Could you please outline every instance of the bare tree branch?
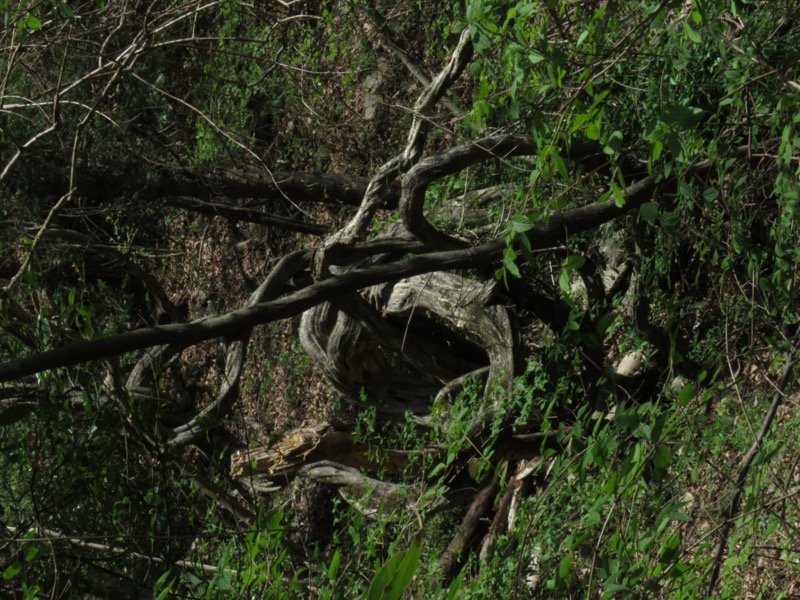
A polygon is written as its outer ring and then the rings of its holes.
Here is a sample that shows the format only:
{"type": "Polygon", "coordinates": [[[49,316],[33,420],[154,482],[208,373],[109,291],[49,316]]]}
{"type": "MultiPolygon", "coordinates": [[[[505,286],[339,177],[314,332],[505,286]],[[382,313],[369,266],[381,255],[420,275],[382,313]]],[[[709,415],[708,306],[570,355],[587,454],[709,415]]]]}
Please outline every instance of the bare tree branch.
{"type": "MultiPolygon", "coordinates": [[[[296,203],[305,202],[323,203],[336,205],[359,206],[370,182],[370,178],[355,175],[296,172],[274,172],[271,176],[260,170],[214,169],[206,171],[183,169],[160,168],[151,170],[141,176],[143,181],[135,180],[137,195],[147,197],[164,197],[169,204],[181,205],[172,198],[193,198],[207,202],[213,202],[220,198],[280,202],[288,200],[296,203]]],[[[122,196],[132,188],[132,178],[125,165],[109,165],[99,172],[79,171],[76,178],[76,193],[86,197],[102,200],[122,196]]],[[[56,171],[43,173],[42,177],[51,193],[62,193],[68,182],[56,171]]],[[[386,189],[385,208],[392,208],[396,206],[400,196],[400,184],[395,184],[386,189]]]]}
{"type": "MultiPolygon", "coordinates": [[[[382,43],[393,53],[398,57],[408,70],[422,85],[426,87],[431,85],[431,79],[415,64],[410,55],[393,40],[390,34],[390,28],[383,15],[378,11],[373,2],[367,3],[367,9],[376,26],[378,35],[382,43]]],[[[441,98],[442,104],[457,118],[462,118],[464,113],[449,96],[445,95],[441,98]]]]}
{"type": "MultiPolygon", "coordinates": [[[[236,576],[236,570],[222,569],[216,566],[194,561],[179,560],[170,563],[160,557],[147,555],[121,547],[103,544],[78,536],[71,536],[50,528],[36,527],[36,537],[23,536],[18,538],[19,542],[32,543],[43,541],[65,541],[77,547],[118,555],[128,556],[159,564],[170,564],[182,568],[195,569],[213,573],[222,572],[236,576]]],[[[6,530],[13,535],[18,535],[22,533],[17,527],[6,526],[6,530]]]]}
{"type": "Polygon", "coordinates": [[[173,197],[166,200],[167,204],[174,207],[213,216],[217,216],[236,221],[242,221],[266,225],[290,231],[294,231],[311,235],[325,235],[331,231],[328,226],[262,212],[251,209],[238,207],[227,204],[208,202],[192,198],[178,197],[173,197]]]}
{"type": "Polygon", "coordinates": [[[422,153],[427,136],[427,115],[446,91],[458,78],[466,67],[472,55],[472,46],[470,40],[470,31],[468,27],[463,31],[447,65],[425,89],[419,97],[414,108],[414,117],[408,134],[406,146],[402,152],[383,165],[372,179],[364,195],[362,203],[357,213],[343,229],[326,242],[326,246],[339,243],[351,243],[361,238],[371,223],[377,209],[382,205],[387,190],[400,174],[408,170],[419,158],[422,153]]]}
{"type": "Polygon", "coordinates": [[[483,518],[491,509],[499,487],[495,482],[483,487],[475,497],[458,530],[440,559],[440,565],[446,582],[452,581],[456,576],[462,560],[466,552],[481,539],[481,531],[484,527],[483,518]]]}
{"type": "MultiPolygon", "coordinates": [[[[234,336],[241,331],[262,324],[296,315],[322,302],[377,284],[440,270],[469,268],[493,262],[501,256],[505,246],[505,239],[499,238],[475,247],[426,254],[388,264],[362,267],[317,282],[279,299],[244,308],[219,316],[188,323],[145,328],[105,338],[76,343],[0,365],[0,383],[54,368],[72,365],[166,343],[195,343],[222,336],[234,336]]],[[[532,249],[548,248],[574,234],[592,229],[631,211],[652,198],[662,174],[655,172],[624,190],[625,203],[620,206],[613,200],[572,209],[550,217],[547,223],[538,223],[527,233],[532,249]]],[[[390,244],[411,251],[420,251],[417,244],[395,240],[363,245],[361,252],[376,254],[390,244]]],[[[715,163],[704,161],[688,168],[685,175],[704,179],[715,169],[715,163]]],[[[358,258],[358,252],[341,247],[327,259],[346,258],[347,263],[358,258]]],[[[738,149],[736,156],[746,158],[752,148],[746,146],[738,149]]],[[[677,183],[677,176],[673,175],[664,185],[677,183]]],[[[768,146],[778,142],[771,140],[763,145],[768,146]]]]}

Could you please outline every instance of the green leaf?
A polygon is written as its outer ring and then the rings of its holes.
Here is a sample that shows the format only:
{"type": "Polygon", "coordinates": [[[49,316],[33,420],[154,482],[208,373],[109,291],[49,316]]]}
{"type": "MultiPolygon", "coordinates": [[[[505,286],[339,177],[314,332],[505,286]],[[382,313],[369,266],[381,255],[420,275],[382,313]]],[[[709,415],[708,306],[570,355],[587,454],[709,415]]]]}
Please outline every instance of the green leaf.
{"type": "Polygon", "coordinates": [[[686,384],[680,391],[678,397],[678,404],[684,404],[688,402],[695,397],[696,390],[694,384],[686,384]]]}
{"type": "Polygon", "coordinates": [[[678,511],[671,511],[667,516],[668,519],[672,521],[687,522],[692,522],[692,518],[684,512],[678,511]]]}
{"type": "Polygon", "coordinates": [[[671,462],[672,458],[672,453],[668,447],[664,445],[660,445],[654,454],[653,458],[653,462],[656,467],[664,469],[668,468],[671,462]]]}
{"type": "Polygon", "coordinates": [[[567,555],[561,559],[558,569],[558,577],[563,580],[566,579],[570,572],[572,564],[572,559],[571,555],[567,555]]]}
{"type": "Polygon", "coordinates": [[[338,572],[341,560],[341,552],[337,548],[331,560],[328,572],[328,576],[330,580],[334,580],[338,572]]]}
{"type": "Polygon", "coordinates": [[[565,269],[563,269],[559,277],[559,286],[563,293],[569,294],[571,290],[570,283],[570,273],[565,269]]]}
{"type": "Polygon", "coordinates": [[[532,248],[528,236],[522,235],[518,237],[519,243],[519,247],[523,256],[527,261],[533,263],[534,259],[532,252],[532,248]]]}
{"type": "Polygon", "coordinates": [[[513,232],[521,233],[529,230],[533,227],[533,223],[531,221],[527,216],[523,215],[518,215],[513,217],[511,221],[511,228],[513,232]]]}
{"type": "Polygon", "coordinates": [[[552,162],[558,172],[561,176],[565,180],[569,178],[569,174],[567,168],[566,163],[562,157],[557,154],[553,154],[551,157],[552,162]]]}
{"type": "Polygon", "coordinates": [[[709,187],[704,189],[703,196],[704,200],[708,202],[713,202],[719,195],[719,190],[713,187],[709,187]]]}
{"type": "Polygon", "coordinates": [[[545,58],[541,53],[534,51],[528,54],[528,60],[532,63],[530,64],[535,64],[540,62],[544,60],[545,58]]]}
{"type": "Polygon", "coordinates": [[[446,600],[455,600],[461,597],[460,591],[467,573],[468,569],[462,569],[461,573],[458,578],[453,581],[448,589],[446,600]]]}
{"type": "Polygon", "coordinates": [[[623,138],[623,135],[621,131],[613,131],[609,136],[603,149],[603,152],[608,155],[612,155],[616,154],[620,151],[623,138]]]}
{"type": "Polygon", "coordinates": [[[604,335],[608,329],[613,323],[616,317],[614,313],[607,313],[600,317],[597,322],[596,327],[596,332],[601,335],[604,335]]]}
{"type": "Polygon", "coordinates": [[[681,220],[679,216],[673,212],[665,212],[660,215],[661,225],[666,232],[673,233],[679,230],[681,226],[681,220]]]}
{"type": "Polygon", "coordinates": [[[571,272],[579,269],[585,264],[586,258],[580,255],[569,255],[565,260],[563,264],[563,268],[571,272]]]}
{"type": "Polygon", "coordinates": [[[2,577],[6,580],[10,579],[16,576],[20,572],[22,568],[22,564],[20,562],[16,561],[9,565],[3,573],[2,577]]]}
{"type": "Polygon", "coordinates": [[[593,121],[587,125],[586,134],[588,139],[594,141],[599,140],[600,136],[600,127],[598,123],[593,121]]]}
{"type": "Polygon", "coordinates": [[[615,414],[615,421],[620,430],[624,432],[632,431],[639,426],[640,420],[638,416],[634,413],[630,413],[622,412],[618,410],[615,414]]]}
{"type": "Polygon", "coordinates": [[[410,585],[419,562],[422,545],[422,532],[419,532],[409,548],[399,552],[389,559],[376,574],[371,583],[367,595],[368,600],[398,600],[410,585]]]}
{"type": "Polygon", "coordinates": [[[667,536],[662,545],[659,562],[663,564],[672,562],[678,558],[681,541],[681,536],[680,529],[667,536]]]}
{"type": "Polygon", "coordinates": [[[603,589],[604,593],[609,593],[623,591],[630,591],[630,588],[622,584],[617,584],[613,583],[608,585],[603,589]]]}
{"type": "Polygon", "coordinates": [[[659,212],[657,203],[651,202],[646,202],[640,206],[639,210],[639,214],[642,219],[646,222],[651,225],[655,225],[658,219],[659,212]]]}
{"type": "Polygon", "coordinates": [[[26,25],[28,29],[35,30],[41,28],[42,23],[38,18],[33,15],[28,15],[26,21],[26,25]]]}
{"type": "Polygon", "coordinates": [[[502,267],[497,269],[494,274],[496,279],[503,282],[506,288],[508,288],[507,273],[506,269],[502,267]]]}
{"type": "Polygon", "coordinates": [[[615,204],[619,209],[625,206],[626,200],[624,195],[622,191],[616,183],[612,181],[611,184],[612,191],[614,198],[615,204]]]}
{"type": "Polygon", "coordinates": [[[520,277],[520,273],[518,268],[515,262],[517,256],[512,248],[507,248],[504,255],[503,262],[504,268],[514,276],[516,277],[520,277]]]}
{"type": "Polygon", "coordinates": [[[10,407],[1,413],[0,414],[0,426],[7,426],[22,420],[35,411],[36,405],[31,403],[29,404],[17,404],[10,407]]]}
{"type": "Polygon", "coordinates": [[[170,579],[171,572],[168,570],[162,574],[156,582],[154,586],[154,592],[158,591],[157,600],[164,600],[169,597],[173,586],[175,582],[175,579],[170,579]]]}
{"type": "Polygon", "coordinates": [[[551,52],[550,58],[552,63],[557,67],[564,65],[568,60],[568,56],[559,46],[554,46],[551,52]]]}
{"type": "Polygon", "coordinates": [[[671,105],[666,108],[661,117],[663,121],[669,125],[674,126],[680,130],[687,130],[692,128],[699,124],[703,119],[704,113],[702,109],[694,107],[682,105],[671,105]]]}
{"type": "Polygon", "coordinates": [[[684,29],[687,36],[692,42],[697,43],[702,43],[702,38],[698,32],[687,23],[684,23],[684,29]]]}
{"type": "Polygon", "coordinates": [[[574,120],[570,131],[573,133],[579,130],[591,117],[591,113],[584,113],[576,116],[574,120]]]}
{"type": "Polygon", "coordinates": [[[24,560],[29,563],[35,560],[41,553],[41,549],[37,546],[30,545],[26,548],[25,553],[24,560]]]}
{"type": "Polygon", "coordinates": [[[663,413],[657,417],[652,427],[648,440],[652,443],[658,442],[661,438],[667,418],[666,414],[663,413]]]}
{"type": "Polygon", "coordinates": [[[664,145],[661,141],[657,140],[653,144],[652,149],[651,156],[654,161],[657,161],[660,157],[664,149],[664,145]]]}
{"type": "Polygon", "coordinates": [[[434,476],[445,469],[446,467],[447,466],[443,463],[439,463],[431,470],[428,476],[432,478],[434,476]]]}

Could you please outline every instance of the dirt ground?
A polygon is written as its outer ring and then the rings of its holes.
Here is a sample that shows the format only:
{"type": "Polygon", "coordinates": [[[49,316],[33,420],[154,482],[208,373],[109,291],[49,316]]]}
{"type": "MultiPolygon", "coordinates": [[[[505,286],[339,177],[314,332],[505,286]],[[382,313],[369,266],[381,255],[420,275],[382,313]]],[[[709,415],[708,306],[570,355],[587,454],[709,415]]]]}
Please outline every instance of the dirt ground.
{"type": "MultiPolygon", "coordinates": [[[[297,233],[273,231],[247,223],[232,223],[224,219],[177,212],[174,217],[177,235],[169,240],[168,249],[171,258],[158,275],[172,300],[178,303],[187,302],[190,319],[227,312],[243,306],[251,292],[258,286],[281,256],[307,242],[297,233]]],[[[239,396],[229,417],[228,429],[241,442],[248,445],[267,443],[272,437],[292,428],[327,418],[337,400],[331,386],[327,384],[300,346],[297,335],[299,317],[255,328],[250,339],[245,367],[239,386],[239,396]]],[[[168,379],[175,387],[177,409],[190,411],[200,410],[212,400],[219,387],[223,364],[221,343],[214,341],[187,348],[171,367],[168,379]]]]}

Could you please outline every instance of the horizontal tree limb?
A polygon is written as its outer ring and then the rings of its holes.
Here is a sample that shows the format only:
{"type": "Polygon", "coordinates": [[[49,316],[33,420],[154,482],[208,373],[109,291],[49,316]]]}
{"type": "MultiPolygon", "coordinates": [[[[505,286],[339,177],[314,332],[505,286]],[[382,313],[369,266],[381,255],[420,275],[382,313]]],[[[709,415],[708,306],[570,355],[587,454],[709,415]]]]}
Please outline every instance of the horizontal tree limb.
{"type": "Polygon", "coordinates": [[[212,216],[222,217],[230,220],[250,222],[311,235],[324,235],[330,232],[329,226],[263,212],[249,208],[240,207],[225,203],[215,202],[208,202],[194,198],[179,196],[167,198],[166,204],[175,207],[212,216]]]}
{"type": "MultiPolygon", "coordinates": [[[[270,173],[258,170],[221,170],[202,173],[194,171],[165,171],[161,172],[149,187],[158,194],[168,196],[190,196],[198,198],[224,197],[229,198],[257,198],[298,202],[316,202],[359,206],[370,181],[368,177],[340,174],[325,174],[301,172],[280,172],[270,173]]],[[[389,205],[399,200],[399,186],[387,188],[385,197],[389,205]]]]}
{"type": "MultiPolygon", "coordinates": [[[[390,263],[356,268],[312,284],[278,299],[243,308],[215,317],[210,317],[189,323],[150,327],[98,339],[77,342],[0,365],[0,382],[13,380],[47,370],[105,358],[161,344],[174,343],[194,344],[222,336],[232,336],[247,328],[294,316],[318,304],[367,287],[435,271],[472,268],[491,263],[501,258],[506,246],[504,238],[497,238],[489,242],[468,248],[430,253],[390,263]]],[[[573,209],[550,217],[548,221],[538,223],[526,234],[532,249],[548,248],[572,235],[586,231],[632,211],[653,198],[661,173],[655,172],[628,187],[624,192],[625,202],[619,207],[613,199],[573,209]]],[[[418,251],[419,244],[406,241],[384,240],[373,245],[367,244],[352,250],[351,259],[360,254],[377,254],[377,247],[391,247],[397,251],[404,247],[418,251]]],[[[704,178],[714,170],[715,162],[704,161],[687,169],[686,176],[704,178]]],[[[740,159],[749,157],[753,147],[743,145],[735,153],[740,159]]],[[[674,174],[663,186],[671,188],[678,182],[674,174]]],[[[347,256],[347,248],[341,248],[336,255],[347,256]]],[[[770,140],[761,146],[766,147],[780,142],[770,140]]]]}
{"type": "MultiPolygon", "coordinates": [[[[75,181],[76,193],[84,197],[105,200],[135,192],[139,197],[191,197],[207,201],[222,197],[230,199],[253,198],[273,201],[310,202],[352,206],[359,206],[370,182],[370,177],[348,174],[296,172],[272,172],[256,169],[216,169],[202,170],[163,168],[144,172],[131,172],[131,167],[120,164],[112,164],[98,171],[77,171],[75,181]]],[[[42,171],[42,184],[47,193],[60,195],[69,190],[69,179],[63,175],[65,169],[52,168],[42,171]]],[[[388,186],[384,192],[383,199],[387,208],[395,208],[400,196],[400,186],[396,183],[388,186]]]]}

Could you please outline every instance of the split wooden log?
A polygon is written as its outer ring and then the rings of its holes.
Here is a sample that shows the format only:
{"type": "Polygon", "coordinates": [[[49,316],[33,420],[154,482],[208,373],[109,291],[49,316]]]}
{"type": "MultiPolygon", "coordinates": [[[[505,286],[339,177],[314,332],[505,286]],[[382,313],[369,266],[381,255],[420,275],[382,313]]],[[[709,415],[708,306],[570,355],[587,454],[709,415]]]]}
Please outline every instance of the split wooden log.
{"type": "MultiPolygon", "coordinates": [[[[351,469],[361,469],[369,473],[380,472],[388,476],[399,476],[414,470],[413,460],[421,458],[421,452],[390,450],[357,441],[350,430],[327,423],[321,423],[296,429],[283,435],[270,445],[256,448],[241,450],[233,454],[231,461],[231,473],[234,478],[259,477],[269,479],[282,484],[294,478],[303,467],[322,461],[332,462],[351,469]]],[[[430,452],[439,452],[436,448],[430,452]]]]}

